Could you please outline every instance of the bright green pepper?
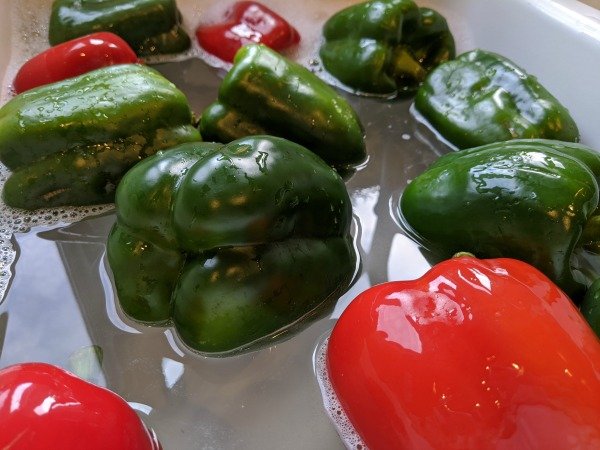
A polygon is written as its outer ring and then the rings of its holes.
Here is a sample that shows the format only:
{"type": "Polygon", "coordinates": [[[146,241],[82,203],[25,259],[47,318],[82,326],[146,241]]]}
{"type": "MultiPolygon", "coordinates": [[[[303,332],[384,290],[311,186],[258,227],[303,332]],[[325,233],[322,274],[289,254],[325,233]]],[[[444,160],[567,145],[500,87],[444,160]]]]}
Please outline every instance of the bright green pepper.
{"type": "Polygon", "coordinates": [[[141,322],[161,324],[172,319],[179,335],[190,348],[203,352],[228,352],[265,344],[307,324],[307,320],[329,308],[349,286],[356,267],[356,256],[349,233],[351,205],[344,183],[337,173],[312,152],[291,141],[271,136],[253,136],[226,144],[206,143],[184,144],[144,160],[125,175],[116,192],[117,222],[108,239],[107,252],[121,306],[127,315],[141,322]]]}
{"type": "Polygon", "coordinates": [[[576,266],[573,255],[580,252],[585,242],[580,237],[598,207],[599,193],[597,178],[600,174],[600,154],[582,145],[548,140],[514,140],[456,152],[443,156],[407,186],[400,201],[400,215],[409,233],[424,246],[446,258],[459,251],[468,251],[479,257],[514,257],[536,266],[575,299],[579,299],[587,282],[576,266]]]}
{"type": "Polygon", "coordinates": [[[200,135],[193,125],[191,112],[185,95],[155,70],[137,64],[106,67],[71,79],[30,90],[13,98],[0,109],[0,161],[13,172],[4,185],[3,198],[8,205],[26,209],[70,205],[85,205],[112,202],[114,195],[115,187],[125,171],[141,159],[159,150],[187,142],[200,140],[200,135]]]}
{"type": "Polygon", "coordinates": [[[453,37],[444,18],[436,11],[426,8],[420,8],[411,0],[373,0],[348,7],[337,13],[326,22],[323,28],[324,42],[320,50],[321,59],[326,70],[348,87],[360,92],[390,96],[398,94],[412,94],[433,68],[455,56],[455,46],[453,37]]]}
{"type": "Polygon", "coordinates": [[[201,115],[200,130],[205,140],[228,142],[248,135],[267,134],[283,137],[298,143],[313,151],[335,168],[349,168],[363,161],[366,157],[363,127],[354,110],[339,94],[307,69],[286,59],[274,51],[262,45],[246,45],[236,53],[233,66],[219,88],[218,101],[209,106],[201,115]]]}
{"type": "Polygon", "coordinates": [[[144,56],[167,53],[175,53],[187,50],[191,44],[188,34],[180,27],[181,17],[174,0],[54,0],[49,25],[49,39],[52,46],[81,36],[100,31],[110,31],[122,37],[133,49],[139,56],[144,56]]]}
{"type": "Polygon", "coordinates": [[[540,138],[574,142],[579,142],[579,132],[577,126],[566,108],[532,76],[511,61],[497,54],[480,50],[474,50],[458,56],[455,60],[444,63],[432,71],[415,96],[415,107],[443,137],[460,149],[520,138],[540,138]]]}

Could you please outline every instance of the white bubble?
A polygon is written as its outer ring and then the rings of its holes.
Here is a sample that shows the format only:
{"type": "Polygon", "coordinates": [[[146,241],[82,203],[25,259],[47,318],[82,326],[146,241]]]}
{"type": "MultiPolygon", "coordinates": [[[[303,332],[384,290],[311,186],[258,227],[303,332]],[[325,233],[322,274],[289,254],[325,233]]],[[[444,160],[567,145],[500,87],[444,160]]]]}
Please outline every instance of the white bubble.
{"type": "Polygon", "coordinates": [[[346,448],[350,450],[368,450],[368,448],[358,434],[343,409],[331,384],[326,363],[328,342],[328,338],[320,345],[315,354],[315,369],[325,408],[346,448]]]}

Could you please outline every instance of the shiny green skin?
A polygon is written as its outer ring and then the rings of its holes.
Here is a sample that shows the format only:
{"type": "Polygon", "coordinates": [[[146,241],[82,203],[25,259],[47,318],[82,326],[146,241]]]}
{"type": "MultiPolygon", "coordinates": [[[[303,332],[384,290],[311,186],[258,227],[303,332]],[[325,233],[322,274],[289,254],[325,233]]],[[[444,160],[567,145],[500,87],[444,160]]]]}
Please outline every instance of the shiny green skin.
{"type": "Polygon", "coordinates": [[[523,260],[537,267],[573,298],[578,299],[582,294],[584,280],[573,272],[571,256],[578,249],[580,236],[598,206],[599,197],[597,177],[600,173],[600,154],[581,145],[547,140],[514,140],[461,151],[443,156],[407,186],[400,201],[400,215],[409,233],[425,247],[446,258],[460,251],[466,251],[483,258],[510,257],[523,260]]]}
{"type": "Polygon", "coordinates": [[[205,140],[228,142],[249,135],[268,134],[282,137],[298,143],[314,152],[335,168],[348,168],[365,161],[366,151],[363,128],[357,115],[350,105],[334,90],[307,69],[287,59],[265,46],[252,44],[242,47],[236,54],[233,66],[224,79],[219,89],[218,100],[203,111],[200,123],[200,130],[205,140]]]}
{"type": "Polygon", "coordinates": [[[415,96],[415,107],[444,138],[460,149],[473,147],[512,139],[529,138],[539,138],[573,142],[579,142],[579,132],[577,126],[566,108],[532,76],[511,61],[497,54],[481,50],[474,50],[458,56],[455,60],[442,64],[431,73],[415,96]]]}
{"type": "Polygon", "coordinates": [[[226,144],[206,143],[184,144],[144,160],[127,173],[119,185],[116,198],[117,222],[108,239],[107,252],[121,306],[124,312],[135,320],[159,324],[172,320],[181,338],[190,348],[202,352],[229,352],[264,344],[307,324],[306,320],[332,304],[348,287],[355,271],[356,258],[350,237],[351,205],[344,183],[336,172],[310,151],[290,141],[272,136],[254,136],[226,144]]]}
{"type": "Polygon", "coordinates": [[[112,202],[116,185],[124,173],[137,162],[161,149],[200,140],[200,135],[192,124],[192,116],[186,97],[174,85],[153,69],[139,65],[119,65],[100,69],[81,76],[31,90],[14,97],[0,109],[0,161],[13,172],[4,185],[3,198],[8,205],[26,209],[70,205],[85,205],[112,202]]]}
{"type": "Polygon", "coordinates": [[[350,239],[340,237],[323,239],[294,239],[258,246],[226,248],[209,257],[203,256],[188,263],[179,280],[173,299],[173,321],[183,341],[204,352],[225,352],[243,346],[255,344],[265,345],[277,338],[306,326],[308,321],[328,313],[348,286],[355,268],[353,247],[350,239]]]}
{"type": "Polygon", "coordinates": [[[592,284],[587,291],[580,306],[580,311],[590,326],[600,338],[600,279],[596,279],[592,284]]]}
{"type": "Polygon", "coordinates": [[[411,0],[374,0],[351,6],[337,13],[326,22],[323,28],[324,42],[320,50],[321,59],[326,70],[348,87],[361,93],[374,94],[388,96],[412,94],[433,68],[455,56],[455,46],[453,37],[444,18],[436,11],[426,8],[420,8],[411,0]]]}
{"type": "Polygon", "coordinates": [[[145,56],[157,54],[182,52],[188,49],[191,43],[188,35],[180,26],[180,15],[176,6],[175,0],[54,0],[52,7],[49,28],[49,40],[52,46],[88,34],[101,31],[107,31],[117,34],[127,42],[138,55],[145,56]]]}
{"type": "Polygon", "coordinates": [[[160,325],[168,322],[171,312],[170,299],[180,272],[185,261],[185,256],[176,248],[172,248],[156,245],[149,241],[139,238],[125,227],[118,224],[112,228],[107,244],[107,251],[121,307],[127,315],[142,322],[160,325]]]}

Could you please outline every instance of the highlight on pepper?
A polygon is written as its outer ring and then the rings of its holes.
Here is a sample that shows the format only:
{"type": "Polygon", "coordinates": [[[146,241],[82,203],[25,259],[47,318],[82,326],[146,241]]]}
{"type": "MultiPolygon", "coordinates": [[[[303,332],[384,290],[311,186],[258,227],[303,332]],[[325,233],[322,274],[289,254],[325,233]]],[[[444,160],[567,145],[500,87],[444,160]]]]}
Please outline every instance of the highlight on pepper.
{"type": "Polygon", "coordinates": [[[281,138],[263,135],[244,138],[227,144],[207,143],[188,143],[157,154],[139,163],[124,176],[116,191],[117,221],[108,238],[107,254],[121,308],[126,315],[140,322],[162,325],[172,322],[183,343],[193,350],[204,353],[225,354],[264,346],[301,329],[330,310],[341,295],[348,289],[356,271],[357,258],[350,233],[351,204],[344,182],[336,172],[313,153],[297,144],[281,138]]]}

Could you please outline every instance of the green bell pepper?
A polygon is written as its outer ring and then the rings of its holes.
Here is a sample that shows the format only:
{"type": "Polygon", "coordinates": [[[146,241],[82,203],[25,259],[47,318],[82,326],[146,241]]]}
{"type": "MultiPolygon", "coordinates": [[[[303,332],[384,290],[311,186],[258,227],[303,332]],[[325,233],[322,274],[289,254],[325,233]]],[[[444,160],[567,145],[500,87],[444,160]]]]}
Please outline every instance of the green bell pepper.
{"type": "Polygon", "coordinates": [[[565,107],[533,77],[511,61],[499,55],[481,50],[473,50],[439,66],[431,73],[415,96],[415,107],[444,138],[460,149],[520,138],[541,138],[572,142],[579,142],[579,132],[576,124],[565,107]]]}
{"type": "Polygon", "coordinates": [[[373,0],[348,7],[338,12],[327,21],[323,28],[324,42],[320,50],[321,59],[326,70],[348,87],[361,93],[391,96],[399,94],[412,94],[433,68],[455,56],[455,43],[446,21],[438,12],[427,8],[420,8],[411,0],[373,0]]]}
{"type": "Polygon", "coordinates": [[[590,326],[600,338],[600,279],[596,279],[588,289],[580,306],[580,311],[590,326]]]}
{"type": "Polygon", "coordinates": [[[200,123],[200,131],[205,140],[228,142],[248,135],[267,134],[283,137],[298,143],[313,151],[335,168],[349,168],[365,160],[366,154],[363,128],[357,115],[347,101],[315,75],[305,68],[284,58],[276,52],[263,45],[251,44],[243,47],[236,53],[233,66],[222,82],[218,94],[218,100],[203,111],[200,123]]]}
{"type": "Polygon", "coordinates": [[[172,321],[183,342],[196,351],[211,353],[231,352],[268,343],[306,325],[309,319],[329,308],[349,286],[355,272],[356,257],[350,236],[351,203],[342,178],[316,155],[295,143],[273,136],[252,136],[226,144],[208,143],[184,144],[144,160],[127,173],[118,187],[116,197],[117,221],[108,238],[107,253],[122,311],[135,320],[147,323],[162,324],[172,321]]]}
{"type": "Polygon", "coordinates": [[[54,0],[49,25],[49,41],[52,46],[81,36],[100,31],[110,31],[122,37],[133,49],[139,56],[145,56],[158,54],[183,52],[189,48],[191,44],[189,37],[180,25],[181,17],[174,0],[54,0]]]}
{"type": "Polygon", "coordinates": [[[200,134],[192,123],[192,114],[186,98],[174,85],[153,69],[135,64],[106,67],[71,79],[29,90],[13,98],[0,109],[0,161],[13,172],[4,184],[3,197],[7,205],[27,209],[71,205],[86,205],[112,202],[116,185],[125,171],[141,159],[159,150],[187,142],[200,140],[200,134]]]}
{"type": "Polygon", "coordinates": [[[596,212],[599,200],[598,177],[600,173],[600,154],[579,144],[545,140],[512,140],[447,154],[440,158],[423,173],[410,182],[404,191],[399,206],[400,217],[410,235],[424,246],[444,258],[460,251],[467,251],[484,258],[509,257],[520,259],[533,265],[543,272],[574,299],[580,299],[587,281],[572,257],[582,250],[584,242],[580,238],[596,212]]]}

